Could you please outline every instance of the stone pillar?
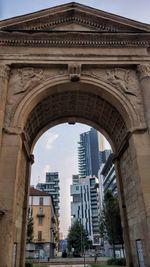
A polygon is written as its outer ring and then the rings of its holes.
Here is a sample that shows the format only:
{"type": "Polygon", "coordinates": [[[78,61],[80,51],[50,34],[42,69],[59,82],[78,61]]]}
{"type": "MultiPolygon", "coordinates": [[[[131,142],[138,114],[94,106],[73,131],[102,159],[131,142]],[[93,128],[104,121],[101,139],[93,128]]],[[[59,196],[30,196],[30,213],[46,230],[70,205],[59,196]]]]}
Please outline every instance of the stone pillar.
{"type": "Polygon", "coordinates": [[[0,65],[0,145],[1,147],[2,132],[4,120],[5,112],[5,108],[6,104],[7,94],[8,82],[10,69],[8,65],[0,65]]]}
{"type": "Polygon", "coordinates": [[[20,263],[19,267],[21,267],[25,266],[25,261],[26,245],[26,241],[27,223],[27,219],[28,205],[28,201],[30,185],[31,169],[31,165],[33,164],[34,160],[34,156],[32,155],[27,159],[28,163],[27,162],[26,174],[25,187],[25,191],[23,207],[23,213],[22,226],[21,243],[21,250],[20,259],[20,263]]]}
{"type": "Polygon", "coordinates": [[[140,80],[142,88],[143,99],[144,103],[145,117],[146,119],[149,132],[150,134],[150,64],[146,63],[144,64],[138,65],[137,68],[139,75],[140,80]]]}
{"type": "Polygon", "coordinates": [[[117,177],[117,186],[119,199],[120,211],[122,225],[123,231],[124,244],[126,256],[126,263],[128,267],[134,267],[133,260],[131,252],[131,246],[129,234],[129,228],[127,216],[127,212],[126,208],[124,192],[123,183],[122,179],[123,179],[121,172],[119,158],[115,163],[115,169],[117,177]]]}
{"type": "Polygon", "coordinates": [[[146,267],[150,267],[150,177],[150,173],[149,169],[150,161],[150,140],[149,135],[147,130],[137,130],[130,133],[127,140],[125,145],[120,152],[116,157],[116,162],[115,162],[117,177],[117,182],[121,212],[121,215],[124,232],[126,253],[127,259],[127,266],[131,266],[138,267],[139,265],[138,252],[137,245],[140,242],[141,249],[139,255],[144,258],[144,262],[146,267]]]}
{"type": "MultiPolygon", "coordinates": [[[[13,259],[13,249],[15,249],[15,244],[17,248],[20,244],[16,244],[16,239],[15,241],[16,235],[20,240],[20,234],[17,229],[18,229],[18,225],[19,221],[15,219],[20,217],[17,213],[17,208],[19,204],[19,199],[17,202],[16,196],[18,192],[18,183],[20,183],[20,175],[22,175],[20,167],[22,163],[21,157],[22,151],[22,141],[20,135],[10,134],[3,132],[1,147],[0,160],[0,210],[3,210],[3,214],[0,218],[0,267],[10,267],[14,265],[12,265],[13,259]]],[[[17,263],[16,267],[20,266],[17,263]]],[[[22,194],[23,190],[19,193],[22,194]]],[[[19,226],[20,228],[20,223],[19,226]]]]}
{"type": "MultiPolygon", "coordinates": [[[[129,141],[131,150],[134,155],[134,159],[132,162],[132,177],[134,178],[134,182],[133,189],[136,193],[137,197],[133,203],[136,209],[136,215],[133,219],[133,232],[131,233],[134,238],[134,246],[136,240],[140,239],[142,243],[145,265],[146,267],[150,267],[150,140],[148,132],[144,132],[142,133],[133,133],[129,141]]],[[[132,216],[134,214],[132,210],[132,216]]]]}

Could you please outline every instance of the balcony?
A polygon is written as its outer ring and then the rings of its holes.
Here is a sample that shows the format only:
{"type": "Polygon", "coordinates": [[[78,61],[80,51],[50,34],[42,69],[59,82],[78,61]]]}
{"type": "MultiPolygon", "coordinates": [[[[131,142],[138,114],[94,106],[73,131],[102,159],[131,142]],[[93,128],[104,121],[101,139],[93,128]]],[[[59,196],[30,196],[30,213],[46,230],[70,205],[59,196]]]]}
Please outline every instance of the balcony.
{"type": "Polygon", "coordinates": [[[44,239],[38,240],[40,239],[35,239],[34,238],[33,243],[45,243],[46,240],[44,239]]]}
{"type": "Polygon", "coordinates": [[[45,214],[41,212],[38,212],[37,215],[37,217],[45,217],[45,214]]]}

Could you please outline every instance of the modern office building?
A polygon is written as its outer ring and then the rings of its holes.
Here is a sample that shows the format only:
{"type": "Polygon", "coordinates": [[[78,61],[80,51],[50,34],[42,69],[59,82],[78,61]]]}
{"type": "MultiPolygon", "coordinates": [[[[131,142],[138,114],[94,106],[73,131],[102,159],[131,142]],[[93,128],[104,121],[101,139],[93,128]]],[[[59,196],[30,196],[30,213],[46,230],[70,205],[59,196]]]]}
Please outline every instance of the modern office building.
{"type": "Polygon", "coordinates": [[[38,189],[44,191],[48,193],[52,196],[54,204],[55,209],[56,211],[56,213],[59,217],[60,201],[60,195],[59,178],[59,173],[57,172],[47,172],[46,175],[46,182],[44,183],[38,183],[36,187],[38,189]]]}
{"type": "Polygon", "coordinates": [[[108,158],[104,165],[103,166],[102,171],[101,169],[101,174],[103,178],[103,187],[104,193],[108,190],[109,190],[115,195],[117,195],[117,191],[116,176],[115,170],[113,162],[113,154],[111,153],[108,158]]]}
{"type": "Polygon", "coordinates": [[[101,167],[102,164],[105,164],[110,154],[112,153],[110,149],[106,149],[102,151],[99,151],[99,166],[101,167]]]}
{"type": "Polygon", "coordinates": [[[31,243],[27,244],[26,251],[26,256],[36,258],[47,259],[53,257],[55,253],[54,248],[57,247],[57,244],[58,228],[54,205],[52,198],[48,193],[38,190],[33,187],[30,188],[29,203],[29,216],[32,216],[33,220],[33,237],[31,243]]]}
{"type": "Polygon", "coordinates": [[[111,153],[111,149],[106,149],[105,146],[105,141],[106,141],[103,135],[99,132],[97,132],[98,136],[98,140],[99,152],[99,167],[101,167],[101,165],[105,163],[107,159],[112,152],[111,153]]]}
{"type": "Polygon", "coordinates": [[[80,221],[82,225],[83,224],[84,228],[88,233],[89,238],[92,242],[93,246],[98,246],[99,244],[99,218],[98,193],[99,188],[98,185],[98,179],[95,177],[87,177],[85,178],[80,178],[79,183],[73,184],[71,186],[71,197],[72,195],[71,209],[72,223],[76,220],[80,221]]]}
{"type": "Polygon", "coordinates": [[[77,143],[79,144],[78,151],[78,158],[79,174],[81,178],[84,178],[88,176],[96,176],[97,178],[99,167],[99,153],[98,138],[98,134],[96,129],[92,128],[91,127],[90,131],[80,134],[80,141],[77,143]]]}

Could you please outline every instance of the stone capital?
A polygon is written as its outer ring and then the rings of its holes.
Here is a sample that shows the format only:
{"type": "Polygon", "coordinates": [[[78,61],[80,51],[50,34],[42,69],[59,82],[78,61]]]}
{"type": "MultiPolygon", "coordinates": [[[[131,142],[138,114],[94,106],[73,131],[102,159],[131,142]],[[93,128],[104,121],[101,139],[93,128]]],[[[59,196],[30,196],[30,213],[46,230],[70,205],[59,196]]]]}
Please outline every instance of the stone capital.
{"type": "Polygon", "coordinates": [[[2,65],[1,63],[0,68],[0,78],[7,79],[9,78],[10,68],[8,65],[2,65]]]}
{"type": "Polygon", "coordinates": [[[150,78],[150,64],[146,63],[145,64],[141,64],[137,66],[137,69],[139,74],[140,80],[144,79],[145,78],[150,78]]]}

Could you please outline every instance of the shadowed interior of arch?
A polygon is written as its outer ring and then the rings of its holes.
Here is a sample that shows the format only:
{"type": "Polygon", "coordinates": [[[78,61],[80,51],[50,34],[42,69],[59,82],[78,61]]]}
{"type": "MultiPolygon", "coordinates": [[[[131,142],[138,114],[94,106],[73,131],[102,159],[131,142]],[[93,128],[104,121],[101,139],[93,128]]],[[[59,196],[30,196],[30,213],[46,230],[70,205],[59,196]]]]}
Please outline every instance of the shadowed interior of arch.
{"type": "Polygon", "coordinates": [[[75,118],[76,121],[81,122],[81,118],[86,121],[91,122],[100,127],[106,132],[112,141],[117,151],[121,143],[125,137],[127,133],[127,128],[125,123],[121,115],[115,107],[101,97],[97,95],[88,92],[84,92],[74,91],[71,90],[70,92],[68,91],[52,94],[44,99],[34,107],[29,116],[24,129],[30,146],[32,145],[38,133],[42,131],[47,125],[56,121],[60,123],[62,119],[64,123],[68,121],[68,118],[75,118]]]}

